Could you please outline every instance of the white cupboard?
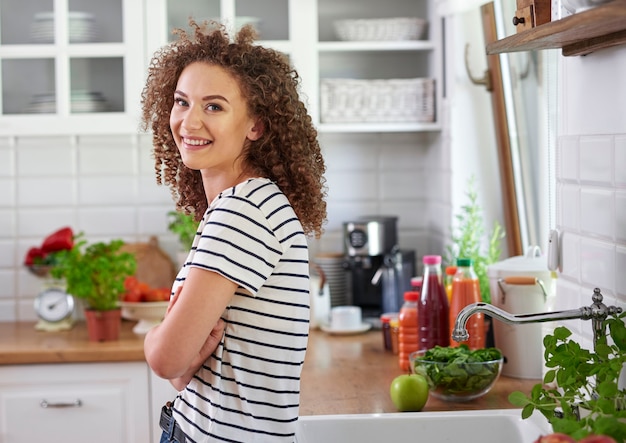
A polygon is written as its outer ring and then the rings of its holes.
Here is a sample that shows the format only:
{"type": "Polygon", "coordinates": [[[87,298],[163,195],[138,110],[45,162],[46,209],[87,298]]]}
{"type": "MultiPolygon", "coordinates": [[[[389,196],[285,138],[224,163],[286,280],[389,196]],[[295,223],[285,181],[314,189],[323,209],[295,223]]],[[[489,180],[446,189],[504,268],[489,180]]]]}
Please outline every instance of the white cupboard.
{"type": "Polygon", "coordinates": [[[260,32],[260,44],[273,47],[289,55],[301,76],[304,95],[319,132],[406,132],[435,131],[440,129],[439,114],[430,122],[392,122],[336,123],[320,122],[320,85],[326,77],[367,80],[382,79],[431,78],[435,80],[435,109],[442,96],[441,73],[441,30],[431,0],[341,0],[113,0],[104,2],[96,0],[2,0],[0,10],[0,135],[136,133],[138,129],[140,97],[148,61],[154,51],[173,37],[171,32],[174,27],[186,27],[189,16],[199,20],[219,18],[234,26],[252,22],[260,32]],[[428,20],[427,30],[423,39],[408,41],[343,41],[336,36],[335,24],[339,19],[418,17],[428,20]]]}
{"type": "Polygon", "coordinates": [[[57,442],[70,443],[158,443],[161,435],[159,420],[161,407],[167,402],[174,399],[176,392],[169,382],[155,376],[145,362],[122,362],[118,363],[81,363],[18,365],[0,366],[0,442],[7,443],[57,442]]]}
{"type": "Polygon", "coordinates": [[[53,442],[89,443],[138,443],[151,441],[148,373],[149,369],[144,362],[117,363],[56,364],[42,365],[16,365],[0,367],[0,441],[10,443],[53,442]]]}
{"type": "Polygon", "coordinates": [[[81,134],[120,132],[135,133],[138,127],[137,113],[144,68],[142,55],[144,50],[144,4],[142,0],[112,0],[104,2],[95,0],[3,0],[0,7],[0,135],[81,134]]]}

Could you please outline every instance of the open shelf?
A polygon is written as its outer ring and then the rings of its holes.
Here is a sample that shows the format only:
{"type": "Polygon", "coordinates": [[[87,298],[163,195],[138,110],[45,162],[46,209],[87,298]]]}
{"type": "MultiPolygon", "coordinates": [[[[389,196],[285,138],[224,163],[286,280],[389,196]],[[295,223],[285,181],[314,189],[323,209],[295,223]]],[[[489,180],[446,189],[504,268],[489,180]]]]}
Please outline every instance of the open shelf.
{"type": "Polygon", "coordinates": [[[494,42],[487,45],[487,54],[494,54],[543,49],[556,49],[561,48],[564,56],[584,55],[597,50],[626,43],[626,0],[613,0],[613,1],[573,15],[516,34],[494,42]]]}

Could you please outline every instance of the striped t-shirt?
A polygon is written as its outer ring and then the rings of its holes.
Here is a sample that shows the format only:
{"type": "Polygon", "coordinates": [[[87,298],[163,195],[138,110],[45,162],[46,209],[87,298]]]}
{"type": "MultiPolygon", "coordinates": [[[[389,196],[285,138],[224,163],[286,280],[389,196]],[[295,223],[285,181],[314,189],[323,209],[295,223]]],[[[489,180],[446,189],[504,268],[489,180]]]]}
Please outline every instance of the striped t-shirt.
{"type": "MultiPolygon", "coordinates": [[[[266,179],[251,179],[221,193],[210,205],[201,222],[189,255],[174,284],[174,290],[183,283],[190,267],[197,267],[217,272],[239,285],[234,297],[222,316],[226,324],[222,342],[185,389],[178,394],[173,407],[176,421],[193,442],[293,442],[299,410],[300,375],[308,340],[309,304],[309,272],[307,240],[300,223],[286,197],[274,183],[266,179]]],[[[209,287],[206,296],[212,296],[209,287]]]]}

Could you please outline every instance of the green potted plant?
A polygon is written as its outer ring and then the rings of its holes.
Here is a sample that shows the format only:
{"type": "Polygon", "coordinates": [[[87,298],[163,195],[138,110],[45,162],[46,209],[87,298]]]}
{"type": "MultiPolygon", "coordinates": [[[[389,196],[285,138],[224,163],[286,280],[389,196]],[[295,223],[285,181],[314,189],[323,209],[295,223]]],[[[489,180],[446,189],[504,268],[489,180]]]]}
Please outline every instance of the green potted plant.
{"type": "Polygon", "coordinates": [[[486,268],[499,260],[501,253],[501,242],[505,234],[501,224],[496,220],[488,237],[485,238],[485,227],[481,208],[477,201],[478,196],[475,187],[475,180],[473,175],[468,182],[466,195],[469,202],[461,207],[461,212],[456,215],[456,225],[452,230],[451,242],[446,251],[446,264],[455,265],[457,258],[472,258],[474,270],[479,281],[482,302],[491,303],[489,279],[486,268]]]}
{"type": "Polygon", "coordinates": [[[183,263],[187,256],[191,247],[198,227],[198,223],[195,219],[194,215],[176,211],[171,211],[167,214],[169,218],[168,225],[168,230],[177,236],[179,243],[179,262],[183,263]]]}
{"type": "Polygon", "coordinates": [[[604,340],[596,345],[593,351],[584,348],[570,338],[572,333],[569,329],[563,326],[555,328],[553,334],[545,336],[543,342],[545,349],[545,364],[548,369],[544,376],[543,383],[536,384],[529,395],[516,391],[509,395],[509,401],[514,405],[522,408],[522,418],[527,419],[537,409],[552,425],[553,432],[568,435],[577,441],[591,435],[611,436],[617,442],[626,442],[626,389],[620,387],[619,381],[620,375],[626,362],[626,328],[623,314],[616,317],[610,317],[605,320],[612,342],[608,343],[604,340]]]}
{"type": "Polygon", "coordinates": [[[70,249],[56,252],[55,263],[50,272],[53,277],[64,280],[66,285],[66,291],[74,297],[84,300],[85,304],[85,315],[90,339],[96,341],[115,340],[119,338],[119,332],[121,324],[120,299],[125,290],[124,283],[126,278],[135,274],[137,264],[134,254],[119,251],[124,244],[123,240],[113,240],[109,242],[99,242],[88,245],[82,233],[76,236],[74,246],[70,249]]]}

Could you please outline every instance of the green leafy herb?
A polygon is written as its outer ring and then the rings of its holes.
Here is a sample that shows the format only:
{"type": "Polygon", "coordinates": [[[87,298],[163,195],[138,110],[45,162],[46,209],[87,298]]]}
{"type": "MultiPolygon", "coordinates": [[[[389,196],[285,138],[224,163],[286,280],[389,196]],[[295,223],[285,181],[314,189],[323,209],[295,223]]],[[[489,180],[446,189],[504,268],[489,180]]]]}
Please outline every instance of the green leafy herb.
{"type": "Polygon", "coordinates": [[[421,356],[414,360],[414,372],[425,376],[432,388],[437,388],[441,393],[458,395],[474,393],[488,387],[500,373],[502,354],[497,348],[488,348],[471,350],[464,343],[457,347],[445,347],[437,346],[427,351],[421,356]],[[421,362],[436,362],[439,364],[426,364],[421,362]],[[493,364],[481,364],[486,362],[493,362],[493,364]]]}
{"type": "Polygon", "coordinates": [[[487,251],[483,253],[483,247],[485,230],[481,206],[477,202],[478,197],[475,186],[475,179],[473,175],[468,182],[466,194],[470,202],[461,207],[461,213],[455,216],[457,224],[451,236],[452,245],[448,246],[446,253],[446,262],[451,265],[456,264],[456,258],[469,258],[473,260],[473,266],[479,282],[482,301],[491,303],[489,279],[487,272],[487,266],[499,260],[501,253],[501,241],[505,235],[504,230],[497,220],[494,223],[493,228],[488,239],[487,251]]]}
{"type": "Polygon", "coordinates": [[[121,240],[113,240],[107,243],[101,242],[88,245],[82,233],[76,236],[72,249],[56,252],[56,262],[50,271],[53,277],[65,280],[67,292],[75,297],[84,299],[91,309],[102,311],[117,308],[120,297],[125,291],[124,282],[127,277],[133,275],[136,270],[136,259],[134,255],[120,250],[125,243],[121,240]]]}
{"type": "Polygon", "coordinates": [[[199,224],[195,219],[193,214],[187,214],[175,211],[168,212],[169,219],[168,228],[171,232],[177,235],[182,249],[186,251],[190,249],[199,224]]]}
{"type": "Polygon", "coordinates": [[[576,342],[570,339],[571,331],[563,326],[557,327],[552,334],[544,336],[545,358],[547,370],[542,383],[535,385],[528,396],[518,390],[509,395],[509,401],[514,405],[522,408],[522,418],[529,418],[536,409],[545,416],[552,426],[553,431],[569,435],[576,440],[592,434],[612,436],[617,442],[624,442],[626,438],[626,390],[618,388],[618,381],[622,368],[626,361],[626,327],[623,319],[626,313],[619,316],[608,318],[605,322],[608,327],[613,344],[599,343],[593,352],[583,348],[576,342]]]}

